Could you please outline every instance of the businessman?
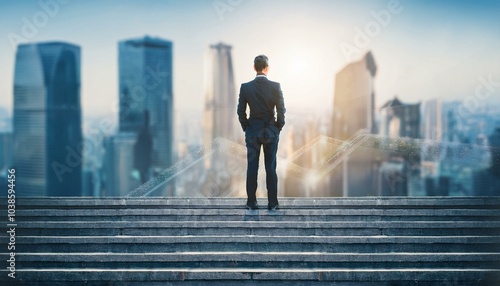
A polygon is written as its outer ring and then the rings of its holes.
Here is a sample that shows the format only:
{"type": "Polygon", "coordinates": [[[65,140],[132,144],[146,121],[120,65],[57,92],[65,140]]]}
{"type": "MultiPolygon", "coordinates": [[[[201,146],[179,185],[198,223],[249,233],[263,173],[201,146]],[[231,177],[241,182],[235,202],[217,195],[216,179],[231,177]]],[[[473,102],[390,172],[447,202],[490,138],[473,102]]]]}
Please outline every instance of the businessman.
{"type": "Polygon", "coordinates": [[[278,179],[276,171],[277,163],[276,156],[278,148],[279,134],[285,124],[285,108],[283,95],[279,83],[268,80],[267,76],[269,69],[268,58],[264,55],[258,55],[254,61],[254,68],[257,74],[255,79],[247,83],[241,85],[237,110],[238,117],[245,135],[245,139],[247,150],[247,177],[246,181],[247,201],[246,207],[251,210],[258,209],[256,197],[258,169],[260,152],[263,148],[266,174],[266,185],[268,192],[268,210],[277,210],[279,206],[277,195],[278,191],[277,185],[278,179]],[[250,110],[248,118],[247,116],[247,104],[250,110]]]}

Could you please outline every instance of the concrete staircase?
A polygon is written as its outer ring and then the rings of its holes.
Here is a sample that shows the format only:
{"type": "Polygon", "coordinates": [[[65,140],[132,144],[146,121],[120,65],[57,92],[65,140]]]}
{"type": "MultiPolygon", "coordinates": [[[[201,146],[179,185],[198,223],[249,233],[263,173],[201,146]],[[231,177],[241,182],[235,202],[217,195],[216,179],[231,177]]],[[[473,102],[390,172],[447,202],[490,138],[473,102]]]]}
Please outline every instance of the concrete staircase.
{"type": "MultiPolygon", "coordinates": [[[[19,198],[16,203],[16,279],[8,278],[6,268],[8,238],[2,230],[2,267],[0,285],[169,285],[181,282],[185,285],[392,285],[500,285],[500,198],[393,198],[280,198],[281,210],[271,212],[266,210],[248,211],[243,208],[245,199],[207,198],[182,199],[178,198],[19,198]]],[[[6,201],[2,200],[2,215],[7,218],[6,201]]],[[[266,200],[259,200],[260,206],[267,206],[266,200]]]]}

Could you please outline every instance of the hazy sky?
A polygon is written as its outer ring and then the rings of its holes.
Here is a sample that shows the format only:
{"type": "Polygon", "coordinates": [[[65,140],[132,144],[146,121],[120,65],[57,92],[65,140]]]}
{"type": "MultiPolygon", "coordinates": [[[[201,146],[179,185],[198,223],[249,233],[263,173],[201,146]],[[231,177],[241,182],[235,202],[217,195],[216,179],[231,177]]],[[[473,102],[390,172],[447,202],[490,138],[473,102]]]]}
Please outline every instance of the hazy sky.
{"type": "MultiPolygon", "coordinates": [[[[55,0],[35,0],[12,1],[0,0],[0,105],[11,109],[15,46],[10,38],[15,34],[31,42],[39,42],[55,40],[67,41],[82,46],[82,104],[85,116],[112,114],[112,101],[117,100],[117,41],[149,35],[171,40],[174,44],[174,99],[177,110],[193,109],[201,111],[204,98],[203,83],[204,55],[210,44],[221,41],[233,46],[233,59],[237,91],[240,83],[251,80],[254,76],[252,68],[253,58],[261,52],[269,56],[271,68],[269,78],[281,82],[288,108],[291,113],[297,110],[328,111],[332,109],[334,78],[335,74],[350,61],[359,59],[368,49],[373,52],[378,68],[375,86],[378,107],[397,93],[403,101],[412,102],[437,97],[447,100],[463,100],[473,95],[481,77],[500,81],[500,1],[436,1],[400,0],[398,4],[391,0],[372,1],[226,0],[140,0],[63,0],[68,4],[60,4],[55,0]],[[34,24],[37,31],[27,34],[22,31],[26,21],[34,24]],[[356,52],[346,57],[344,49],[349,46],[356,48],[356,52]],[[365,42],[355,44],[366,31],[370,34],[365,42]],[[49,13],[45,12],[43,3],[48,3],[49,13]]],[[[500,84],[488,100],[500,97],[500,84]]]]}

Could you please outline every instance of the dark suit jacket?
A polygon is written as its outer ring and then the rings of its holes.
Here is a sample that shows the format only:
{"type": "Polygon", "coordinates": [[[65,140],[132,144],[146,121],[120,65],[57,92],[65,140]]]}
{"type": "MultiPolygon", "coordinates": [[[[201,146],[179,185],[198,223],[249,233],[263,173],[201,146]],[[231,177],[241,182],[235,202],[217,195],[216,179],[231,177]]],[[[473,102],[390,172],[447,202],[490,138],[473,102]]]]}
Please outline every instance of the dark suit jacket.
{"type": "Polygon", "coordinates": [[[285,108],[283,95],[279,83],[268,80],[267,77],[262,77],[258,76],[252,81],[241,85],[237,110],[239,121],[247,137],[261,137],[265,138],[278,136],[285,123],[285,108]],[[247,118],[246,108],[248,103],[250,110],[250,116],[247,118]],[[275,119],[275,107],[277,116],[275,119]]]}

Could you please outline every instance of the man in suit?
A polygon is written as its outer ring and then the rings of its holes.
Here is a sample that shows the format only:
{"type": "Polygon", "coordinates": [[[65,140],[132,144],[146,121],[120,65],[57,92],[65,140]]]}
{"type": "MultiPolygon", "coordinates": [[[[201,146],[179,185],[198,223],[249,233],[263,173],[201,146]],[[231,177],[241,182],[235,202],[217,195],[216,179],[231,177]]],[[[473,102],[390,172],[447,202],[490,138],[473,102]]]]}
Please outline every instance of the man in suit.
{"type": "Polygon", "coordinates": [[[261,146],[264,152],[266,175],[266,185],[268,192],[268,210],[274,210],[278,209],[277,187],[278,179],[276,171],[277,163],[276,157],[278,146],[279,134],[285,123],[285,108],[283,95],[279,83],[268,80],[267,75],[269,70],[268,59],[265,55],[258,55],[254,61],[254,68],[257,74],[255,79],[247,83],[241,85],[237,110],[238,117],[245,134],[245,139],[247,150],[247,172],[246,189],[248,197],[246,207],[251,210],[258,209],[256,197],[257,179],[259,163],[259,159],[261,146]],[[248,118],[246,111],[248,105],[250,109],[250,113],[248,118]]]}

